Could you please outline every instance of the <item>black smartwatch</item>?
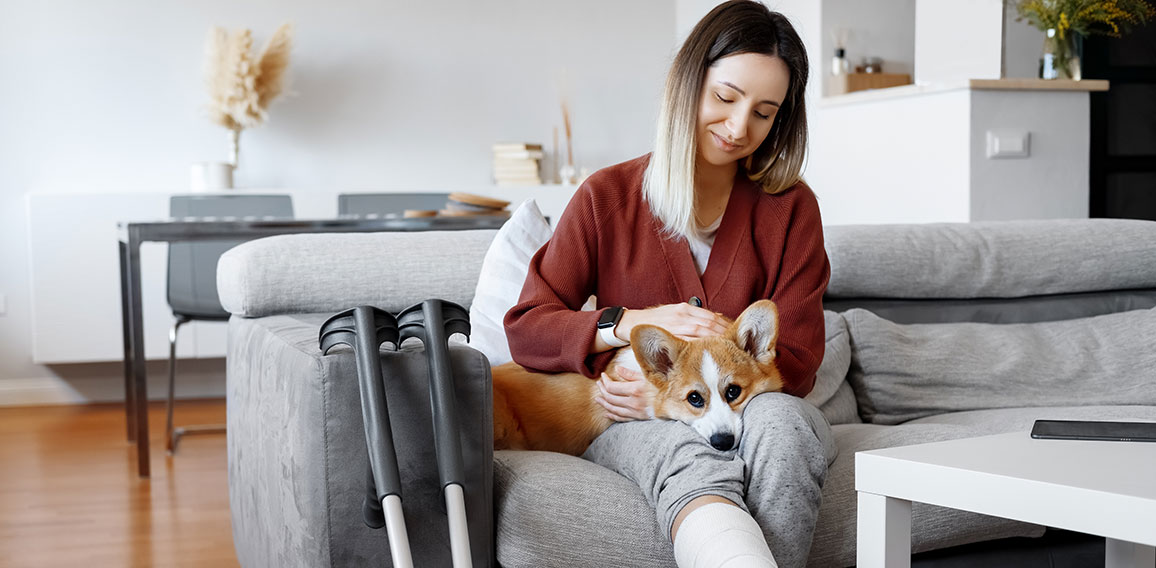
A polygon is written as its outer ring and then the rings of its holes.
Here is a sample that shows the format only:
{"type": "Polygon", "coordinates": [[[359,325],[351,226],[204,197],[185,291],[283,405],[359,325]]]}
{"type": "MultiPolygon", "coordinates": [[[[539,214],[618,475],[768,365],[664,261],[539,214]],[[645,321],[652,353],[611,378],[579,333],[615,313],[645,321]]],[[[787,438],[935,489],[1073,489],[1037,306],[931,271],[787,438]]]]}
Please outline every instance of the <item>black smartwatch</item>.
{"type": "Polygon", "coordinates": [[[600,329],[612,328],[616,327],[621,319],[624,309],[623,307],[617,306],[615,307],[610,307],[604,310],[597,322],[597,328],[600,329]]]}

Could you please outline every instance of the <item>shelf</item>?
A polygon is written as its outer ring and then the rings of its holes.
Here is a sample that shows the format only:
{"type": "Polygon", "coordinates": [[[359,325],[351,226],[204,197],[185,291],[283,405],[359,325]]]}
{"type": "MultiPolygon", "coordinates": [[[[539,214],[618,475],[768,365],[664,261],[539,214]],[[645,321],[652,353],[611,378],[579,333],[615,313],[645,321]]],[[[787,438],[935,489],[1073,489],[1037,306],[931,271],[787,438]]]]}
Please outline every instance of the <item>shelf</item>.
{"type": "Polygon", "coordinates": [[[951,83],[917,84],[878,89],[874,89],[824,97],[820,101],[820,107],[830,107],[869,102],[888,100],[960,90],[1038,91],[1089,92],[1109,90],[1109,80],[1050,80],[1023,78],[1010,78],[1008,79],[973,79],[951,83]]]}
{"type": "Polygon", "coordinates": [[[971,79],[968,86],[972,89],[981,90],[1031,90],[1036,91],[1043,90],[1066,91],[1109,91],[1109,81],[1105,80],[1052,80],[1025,78],[1006,78],[1004,79],[971,79]]]}

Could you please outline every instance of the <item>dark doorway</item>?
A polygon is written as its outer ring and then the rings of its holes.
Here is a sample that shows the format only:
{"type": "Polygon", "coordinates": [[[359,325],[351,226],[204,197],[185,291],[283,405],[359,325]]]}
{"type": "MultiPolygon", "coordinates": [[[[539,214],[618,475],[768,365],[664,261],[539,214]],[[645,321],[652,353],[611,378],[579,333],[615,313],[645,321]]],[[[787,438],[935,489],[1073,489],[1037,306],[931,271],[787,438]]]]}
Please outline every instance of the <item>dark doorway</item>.
{"type": "Polygon", "coordinates": [[[1087,79],[1108,79],[1111,88],[1106,92],[1091,92],[1090,127],[1090,216],[1156,220],[1156,22],[1134,29],[1123,38],[1092,36],[1084,41],[1083,76],[1087,79]]]}

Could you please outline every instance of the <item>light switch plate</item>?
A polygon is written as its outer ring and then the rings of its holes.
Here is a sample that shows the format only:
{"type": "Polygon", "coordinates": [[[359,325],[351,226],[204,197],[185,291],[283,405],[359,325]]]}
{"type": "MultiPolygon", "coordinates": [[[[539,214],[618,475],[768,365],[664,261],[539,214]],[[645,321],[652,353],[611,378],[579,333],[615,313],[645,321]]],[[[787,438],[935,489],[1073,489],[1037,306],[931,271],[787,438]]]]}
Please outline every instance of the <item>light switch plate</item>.
{"type": "Polygon", "coordinates": [[[6,295],[0,293],[0,316],[6,315],[7,309],[6,295]]]}
{"type": "Polygon", "coordinates": [[[986,154],[989,159],[1022,158],[1030,157],[1030,132],[1022,130],[989,130],[986,134],[986,154]]]}

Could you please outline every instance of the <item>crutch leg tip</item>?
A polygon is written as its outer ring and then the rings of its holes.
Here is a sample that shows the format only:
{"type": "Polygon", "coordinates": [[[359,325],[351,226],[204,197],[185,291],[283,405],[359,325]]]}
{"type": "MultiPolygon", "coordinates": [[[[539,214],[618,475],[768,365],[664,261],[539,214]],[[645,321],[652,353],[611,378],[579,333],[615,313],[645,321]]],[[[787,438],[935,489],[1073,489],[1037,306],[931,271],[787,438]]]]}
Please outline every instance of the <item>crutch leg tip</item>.
{"type": "Polygon", "coordinates": [[[376,504],[367,498],[363,502],[363,518],[366,526],[372,529],[380,529],[386,526],[384,514],[379,504],[376,504]]]}

